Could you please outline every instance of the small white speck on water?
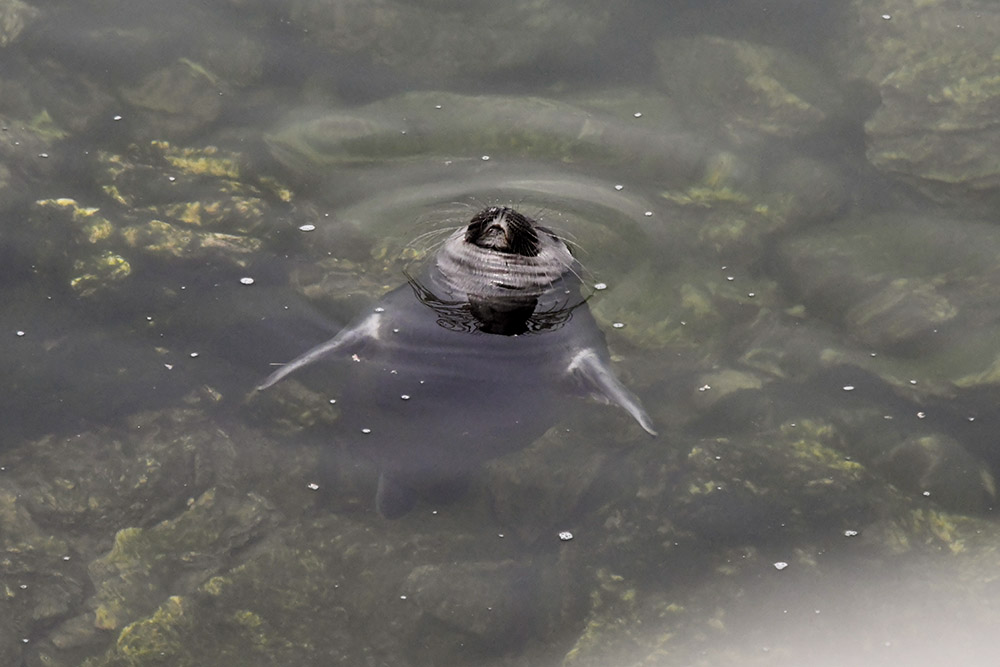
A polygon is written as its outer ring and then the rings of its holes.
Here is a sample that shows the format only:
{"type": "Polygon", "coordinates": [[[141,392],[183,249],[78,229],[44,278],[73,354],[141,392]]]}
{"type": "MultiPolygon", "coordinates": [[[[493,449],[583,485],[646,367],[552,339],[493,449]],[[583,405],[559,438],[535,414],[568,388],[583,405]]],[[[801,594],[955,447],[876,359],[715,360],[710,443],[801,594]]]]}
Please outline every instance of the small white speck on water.
{"type": "Polygon", "coordinates": [[[21,337],[25,336],[25,331],[21,330],[17,330],[15,333],[15,334],[17,337],[21,337]]]}
{"type": "Polygon", "coordinates": [[[504,534],[503,533],[499,533],[498,536],[498,538],[504,538],[504,534]]]}
{"type": "Polygon", "coordinates": [[[930,497],[931,493],[930,491],[923,491],[922,494],[925,497],[930,497]]]}
{"type": "Polygon", "coordinates": [[[623,190],[624,186],[621,184],[617,184],[613,187],[616,191],[620,191],[623,190]]]}
{"type": "Polygon", "coordinates": [[[650,217],[654,214],[653,213],[652,211],[645,211],[643,216],[650,217]]]}
{"type": "Polygon", "coordinates": [[[780,561],[773,564],[775,568],[776,569],[780,571],[785,569],[789,566],[787,562],[780,561]]]}
{"type": "Polygon", "coordinates": [[[923,419],[926,417],[926,413],[922,411],[916,413],[916,415],[918,419],[923,419]]]}
{"type": "Polygon", "coordinates": [[[841,388],[845,391],[852,391],[856,388],[852,385],[846,385],[841,388]]]}
{"type": "Polygon", "coordinates": [[[635,112],[633,115],[634,118],[640,118],[643,116],[642,112],[635,112]]]}
{"type": "Polygon", "coordinates": [[[319,485],[313,482],[307,484],[307,488],[311,490],[315,491],[319,489],[319,485]]]}
{"type": "Polygon", "coordinates": [[[559,540],[564,541],[568,541],[574,538],[573,534],[569,531],[562,531],[558,533],[559,540]]]}
{"type": "Polygon", "coordinates": [[[153,321],[153,317],[151,316],[146,316],[146,320],[149,322],[151,322],[153,321]]]}
{"type": "Polygon", "coordinates": [[[405,595],[400,595],[400,599],[402,600],[406,600],[407,598],[407,596],[405,595]]]}
{"type": "Polygon", "coordinates": [[[443,108],[442,105],[438,104],[433,107],[438,110],[439,110],[443,108]]]}
{"type": "Polygon", "coordinates": [[[30,642],[29,638],[22,638],[22,643],[26,644],[30,642]]]}
{"type": "Polygon", "coordinates": [[[115,122],[122,120],[123,117],[120,115],[116,115],[113,117],[113,121],[117,121],[115,122]]]}
{"type": "Polygon", "coordinates": [[[26,590],[28,587],[28,585],[26,584],[20,584],[19,588],[22,590],[26,590]]]}
{"type": "Polygon", "coordinates": [[[168,181],[172,183],[176,181],[176,177],[174,176],[168,176],[168,181]]]}
{"type": "Polygon", "coordinates": [[[40,158],[48,158],[50,154],[46,153],[41,153],[37,155],[40,158]]]}
{"type": "Polygon", "coordinates": [[[197,358],[199,355],[199,353],[197,352],[191,352],[189,355],[190,358],[197,358]]]}
{"type": "Polygon", "coordinates": [[[613,324],[612,322],[612,327],[616,329],[620,329],[625,327],[625,324],[622,322],[614,322],[613,324]]]}
{"type": "Polygon", "coordinates": [[[918,384],[917,380],[913,379],[909,380],[909,382],[910,385],[916,385],[918,384]]]}
{"type": "Polygon", "coordinates": [[[858,535],[858,530],[848,529],[843,531],[843,535],[846,537],[854,537],[858,535]]]}
{"type": "Polygon", "coordinates": [[[735,277],[733,276],[727,276],[726,279],[728,281],[734,281],[735,279],[735,277]]]}
{"type": "Polygon", "coordinates": [[[711,389],[711,387],[708,383],[698,388],[698,392],[703,392],[707,391],[711,389]]]}
{"type": "Polygon", "coordinates": [[[369,428],[362,428],[361,431],[364,434],[369,434],[373,431],[369,428]]]}
{"type": "Polygon", "coordinates": [[[392,331],[392,333],[399,333],[399,328],[393,328],[392,331]]]}
{"type": "Polygon", "coordinates": [[[399,372],[395,369],[391,369],[393,370],[390,370],[390,374],[395,375],[399,374],[397,373],[399,372]]]}
{"type": "Polygon", "coordinates": [[[484,161],[486,161],[490,160],[490,156],[488,155],[484,155],[480,158],[484,161]]]}
{"type": "Polygon", "coordinates": [[[399,397],[403,400],[408,400],[410,399],[410,395],[406,394],[403,394],[399,397]]]}
{"type": "Polygon", "coordinates": [[[400,130],[400,134],[402,135],[406,135],[407,134],[407,130],[403,129],[404,130],[400,130]]]}
{"type": "Polygon", "coordinates": [[[889,14],[882,14],[881,17],[882,19],[887,20],[891,20],[892,16],[889,14]]]}
{"type": "Polygon", "coordinates": [[[892,420],[894,416],[890,415],[884,415],[883,418],[885,420],[892,420]]]}
{"type": "Polygon", "coordinates": [[[750,292],[747,294],[748,298],[753,298],[755,297],[755,293],[754,292],[750,292]]]}
{"type": "Polygon", "coordinates": [[[244,285],[253,285],[255,282],[254,278],[247,276],[246,277],[242,277],[239,282],[244,285]]]}
{"type": "Polygon", "coordinates": [[[385,311],[384,307],[379,306],[374,308],[374,312],[378,313],[382,313],[385,311]]]}
{"type": "Polygon", "coordinates": [[[967,421],[972,422],[974,422],[976,418],[973,416],[969,416],[968,418],[967,416],[967,421]]]}
{"type": "Polygon", "coordinates": [[[167,363],[163,364],[163,365],[166,370],[171,370],[175,367],[171,364],[167,363]]]}
{"type": "Polygon", "coordinates": [[[335,404],[336,404],[337,400],[338,399],[332,398],[328,401],[330,405],[335,404]]]}
{"type": "Polygon", "coordinates": [[[606,289],[607,287],[606,283],[601,282],[595,284],[594,287],[595,290],[600,291],[606,289]]]}
{"type": "Polygon", "coordinates": [[[67,561],[71,560],[71,556],[67,555],[65,556],[63,556],[62,559],[63,561],[67,561]]]}
{"type": "Polygon", "coordinates": [[[298,227],[299,230],[303,232],[310,232],[315,230],[316,226],[313,224],[303,224],[298,227]]]}

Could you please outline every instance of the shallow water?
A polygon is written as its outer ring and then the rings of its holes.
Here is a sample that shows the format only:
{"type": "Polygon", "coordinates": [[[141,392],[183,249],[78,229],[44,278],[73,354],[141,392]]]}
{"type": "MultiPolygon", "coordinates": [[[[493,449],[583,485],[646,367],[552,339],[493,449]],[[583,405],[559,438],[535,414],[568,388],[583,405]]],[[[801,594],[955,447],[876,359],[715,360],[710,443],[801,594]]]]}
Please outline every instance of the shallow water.
{"type": "MultiPolygon", "coordinates": [[[[1000,182],[988,148],[996,142],[987,73],[960,55],[1000,33],[1000,14],[986,4],[928,5],[905,13],[864,3],[639,3],[613,11],[597,3],[353,3],[311,2],[34,3],[0,0],[0,195],[0,272],[5,330],[0,350],[0,574],[8,593],[0,609],[0,663],[15,665],[577,665],[994,664],[999,532],[995,520],[1000,244],[995,229],[1000,182]],[[423,496],[407,515],[387,521],[373,511],[378,472],[353,431],[388,414],[371,399],[380,374],[344,357],[260,392],[253,388],[276,367],[330,337],[426,263],[446,234],[488,205],[512,205],[568,240],[579,263],[588,306],[606,338],[616,374],[642,400],[660,434],[651,439],[625,412],[561,390],[550,403],[518,397],[504,448],[455,487],[423,496]],[[927,25],[966,25],[943,41],[927,25]]],[[[465,430],[472,394],[414,424],[412,451],[438,453],[437,440],[465,430]]],[[[406,453],[404,428],[382,450],[406,453]]]]}

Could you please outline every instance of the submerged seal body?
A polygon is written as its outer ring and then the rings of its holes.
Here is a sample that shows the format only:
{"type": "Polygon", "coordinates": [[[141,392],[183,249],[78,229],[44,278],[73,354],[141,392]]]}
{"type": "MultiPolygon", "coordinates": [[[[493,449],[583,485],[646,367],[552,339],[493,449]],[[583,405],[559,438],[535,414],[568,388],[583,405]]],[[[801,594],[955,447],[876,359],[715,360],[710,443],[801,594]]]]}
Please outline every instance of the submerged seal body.
{"type": "Polygon", "coordinates": [[[420,277],[413,278],[381,299],[371,313],[273,373],[257,389],[264,390],[298,369],[325,358],[353,359],[364,364],[376,378],[371,395],[353,405],[341,400],[346,428],[360,434],[356,442],[376,463],[380,470],[376,507],[381,515],[394,518],[408,511],[420,491],[461,479],[484,461],[524,447],[554,423],[567,391],[586,394],[624,409],[652,436],[656,433],[641,403],[613,374],[604,338],[580,293],[579,268],[563,240],[510,207],[489,207],[476,214],[467,225],[451,234],[420,277]]]}

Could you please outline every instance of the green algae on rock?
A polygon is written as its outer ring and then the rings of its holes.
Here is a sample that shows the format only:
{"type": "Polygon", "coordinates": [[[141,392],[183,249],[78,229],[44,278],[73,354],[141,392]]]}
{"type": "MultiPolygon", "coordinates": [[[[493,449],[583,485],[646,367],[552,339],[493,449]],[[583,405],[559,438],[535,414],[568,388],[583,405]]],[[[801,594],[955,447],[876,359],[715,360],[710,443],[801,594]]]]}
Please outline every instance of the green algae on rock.
{"type": "Polygon", "coordinates": [[[817,132],[827,123],[842,114],[844,104],[841,94],[821,71],[802,56],[775,47],[716,36],[700,36],[687,38],[667,38],[655,45],[660,75],[667,90],[685,105],[687,115],[694,119],[710,115],[723,127],[740,134],[749,130],[767,136],[785,138],[805,136],[817,132]]]}
{"type": "Polygon", "coordinates": [[[781,243],[777,255],[780,279],[820,317],[836,322],[866,345],[894,355],[882,355],[871,363],[890,375],[969,385],[998,357],[996,320],[1000,302],[992,286],[1000,268],[1000,254],[993,227],[976,221],[907,216],[876,216],[848,220],[833,226],[800,234],[781,243]]]}
{"type": "Polygon", "coordinates": [[[922,2],[901,12],[892,2],[881,0],[874,2],[853,1],[856,29],[851,31],[840,58],[854,75],[878,87],[882,102],[865,125],[868,159],[879,169],[914,184],[924,192],[939,199],[994,212],[1000,195],[1000,164],[995,147],[1000,137],[1000,123],[997,110],[1000,103],[1000,75],[996,74],[1000,50],[1000,16],[996,3],[983,0],[937,1],[922,2]]]}
{"type": "Polygon", "coordinates": [[[98,151],[96,179],[107,197],[95,207],[71,198],[51,198],[35,201],[32,223],[48,232],[37,241],[39,259],[59,268],[67,283],[80,296],[92,296],[128,282],[138,258],[193,261],[218,260],[239,268],[245,267],[255,254],[264,249],[264,237],[273,229],[300,215],[313,216],[311,208],[297,213],[288,190],[273,180],[247,177],[241,165],[243,157],[212,146],[200,148],[176,147],[164,141],[153,141],[143,146],[132,146],[127,155],[98,151]]]}

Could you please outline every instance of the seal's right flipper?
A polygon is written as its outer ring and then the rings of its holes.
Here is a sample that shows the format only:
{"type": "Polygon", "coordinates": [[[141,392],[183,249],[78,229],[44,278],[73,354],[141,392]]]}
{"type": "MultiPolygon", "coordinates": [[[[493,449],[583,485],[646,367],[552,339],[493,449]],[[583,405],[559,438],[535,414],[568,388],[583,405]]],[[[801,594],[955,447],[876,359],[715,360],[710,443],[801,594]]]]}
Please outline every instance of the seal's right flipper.
{"type": "Polygon", "coordinates": [[[367,343],[378,340],[380,319],[378,314],[372,314],[357,324],[344,329],[333,338],[313,348],[282,367],[267,377],[261,384],[256,387],[257,392],[266,389],[298,369],[334,354],[348,354],[357,352],[367,343]]]}
{"type": "Polygon", "coordinates": [[[629,389],[625,387],[594,349],[585,347],[575,354],[567,369],[596,400],[621,407],[631,415],[647,433],[653,436],[657,435],[651,420],[639,400],[629,389]]]}

